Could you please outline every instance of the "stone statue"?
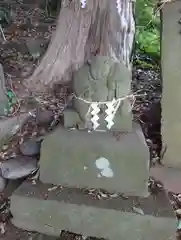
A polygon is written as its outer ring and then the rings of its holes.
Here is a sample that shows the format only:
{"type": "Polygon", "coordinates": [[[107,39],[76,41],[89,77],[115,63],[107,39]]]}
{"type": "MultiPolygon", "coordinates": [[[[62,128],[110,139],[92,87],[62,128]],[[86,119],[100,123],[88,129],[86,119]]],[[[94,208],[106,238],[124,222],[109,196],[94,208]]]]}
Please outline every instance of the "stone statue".
{"type": "Polygon", "coordinates": [[[150,154],[139,125],[132,123],[132,115],[130,111],[130,102],[124,97],[129,94],[131,79],[131,74],[122,63],[115,62],[108,57],[95,57],[76,72],[73,76],[72,86],[74,95],[72,103],[72,109],[66,109],[64,112],[64,127],[60,126],[49,134],[42,143],[40,165],[40,180],[44,183],[51,183],[57,185],[61,185],[70,186],[78,188],[98,188],[105,189],[112,192],[118,192],[133,196],[148,196],[148,184],[147,182],[149,174],[149,160],[150,154]],[[112,103],[114,99],[125,98],[119,104],[113,120],[115,124],[108,128],[106,119],[108,114],[106,102],[112,103]],[[98,122],[99,126],[95,129],[92,120],[92,111],[96,112],[94,120],[98,122]]]}
{"type": "MultiPolygon", "coordinates": [[[[131,78],[131,72],[125,67],[123,63],[116,62],[108,57],[96,56],[76,72],[74,73],[73,78],[73,89],[75,96],[73,99],[73,106],[74,110],[67,109],[64,113],[64,126],[69,127],[78,126],[79,128],[83,128],[92,129],[92,124],[91,119],[92,117],[90,109],[91,102],[104,102],[111,101],[115,98],[116,99],[122,98],[128,95],[130,90],[131,78]]],[[[124,131],[132,131],[132,114],[130,108],[130,103],[128,99],[124,99],[126,100],[121,101],[119,109],[117,111],[113,120],[114,124],[111,129],[115,130],[124,131]]],[[[107,107],[106,104],[99,104],[98,123],[99,123],[98,130],[107,130],[107,122],[105,119],[107,115],[106,112],[107,107]]]]}

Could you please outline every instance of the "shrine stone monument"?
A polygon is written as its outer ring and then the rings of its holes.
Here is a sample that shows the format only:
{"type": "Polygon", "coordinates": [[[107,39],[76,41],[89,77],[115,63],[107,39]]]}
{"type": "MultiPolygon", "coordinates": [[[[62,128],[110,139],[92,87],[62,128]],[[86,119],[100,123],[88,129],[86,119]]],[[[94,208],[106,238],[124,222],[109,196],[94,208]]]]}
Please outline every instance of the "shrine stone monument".
{"type": "Polygon", "coordinates": [[[140,240],[146,239],[150,240],[154,238],[159,240],[174,239],[176,224],[176,220],[166,194],[162,191],[155,195],[150,194],[148,190],[149,166],[149,151],[140,127],[137,123],[133,123],[130,103],[129,99],[131,78],[131,73],[124,65],[106,57],[94,57],[90,62],[86,64],[73,75],[73,101],[71,109],[66,109],[63,117],[64,125],[60,126],[46,137],[42,144],[40,162],[40,179],[36,185],[25,181],[13,194],[11,198],[11,210],[13,217],[12,221],[15,226],[28,230],[59,237],[61,230],[65,230],[86,236],[90,236],[115,240],[119,239],[140,240]],[[94,191],[102,192],[101,197],[94,195],[94,191]]]}
{"type": "Polygon", "coordinates": [[[162,132],[163,142],[167,145],[167,149],[165,153],[163,161],[166,166],[172,167],[181,168],[181,149],[180,145],[181,141],[181,119],[180,115],[181,103],[181,97],[180,93],[181,87],[181,66],[180,68],[181,57],[181,1],[171,1],[165,4],[162,10],[162,30],[161,51],[162,49],[161,60],[163,85],[162,102],[162,132]]]}

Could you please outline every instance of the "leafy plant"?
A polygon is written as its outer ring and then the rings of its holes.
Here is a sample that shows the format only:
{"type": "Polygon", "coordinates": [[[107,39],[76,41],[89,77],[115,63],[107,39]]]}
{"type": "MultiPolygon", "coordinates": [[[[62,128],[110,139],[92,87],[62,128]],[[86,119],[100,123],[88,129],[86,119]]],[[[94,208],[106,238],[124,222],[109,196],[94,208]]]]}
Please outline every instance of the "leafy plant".
{"type": "Polygon", "coordinates": [[[10,113],[11,112],[13,107],[17,104],[17,99],[15,94],[10,90],[8,90],[7,93],[8,100],[7,107],[7,113],[10,113]]]}
{"type": "Polygon", "coordinates": [[[137,52],[141,53],[145,53],[153,58],[159,58],[160,54],[160,20],[159,16],[154,16],[153,11],[154,13],[154,9],[156,2],[156,0],[137,0],[136,9],[136,27],[137,25],[136,32],[136,46],[137,52]]]}
{"type": "Polygon", "coordinates": [[[5,26],[10,24],[11,22],[11,10],[9,8],[1,7],[0,8],[0,25],[4,27],[5,26]]]}

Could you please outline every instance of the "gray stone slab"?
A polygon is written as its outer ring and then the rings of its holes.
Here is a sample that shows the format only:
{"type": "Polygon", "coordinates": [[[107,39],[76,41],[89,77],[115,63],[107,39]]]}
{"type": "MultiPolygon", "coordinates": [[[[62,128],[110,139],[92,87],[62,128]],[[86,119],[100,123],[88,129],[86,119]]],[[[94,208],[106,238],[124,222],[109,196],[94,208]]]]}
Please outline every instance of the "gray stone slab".
{"type": "Polygon", "coordinates": [[[164,156],[163,160],[165,165],[172,167],[181,168],[181,149],[180,145],[181,139],[181,119],[180,115],[181,105],[181,93],[180,95],[181,85],[180,77],[181,75],[181,69],[180,65],[181,59],[181,25],[178,23],[181,18],[181,11],[180,13],[181,5],[181,1],[171,1],[170,3],[166,4],[162,10],[162,38],[161,44],[162,54],[161,58],[162,72],[163,83],[162,100],[162,119],[163,117],[162,126],[162,138],[166,145],[167,143],[167,150],[164,156]]]}
{"type": "Polygon", "coordinates": [[[149,152],[140,128],[138,125],[135,125],[132,132],[126,133],[120,133],[119,136],[115,136],[112,132],[97,132],[89,133],[85,131],[70,130],[61,128],[61,127],[51,134],[46,137],[42,144],[41,150],[40,167],[40,178],[42,182],[73,187],[78,186],[78,187],[101,188],[111,191],[123,192],[128,195],[132,195],[147,196],[147,184],[149,173],[149,152]]]}
{"type": "Polygon", "coordinates": [[[115,240],[119,239],[126,240],[150,240],[154,239],[165,240],[174,240],[176,227],[176,219],[167,197],[167,196],[163,190],[156,195],[150,195],[148,198],[130,197],[126,199],[119,196],[111,199],[96,199],[79,189],[59,188],[53,191],[48,191],[50,185],[43,185],[39,183],[35,185],[29,182],[24,182],[13,194],[11,198],[11,210],[13,217],[12,222],[15,226],[26,230],[35,231],[52,236],[60,236],[61,229],[86,236],[101,237],[108,239],[115,240]],[[133,211],[133,207],[139,205],[145,215],[141,215],[133,211]]]}

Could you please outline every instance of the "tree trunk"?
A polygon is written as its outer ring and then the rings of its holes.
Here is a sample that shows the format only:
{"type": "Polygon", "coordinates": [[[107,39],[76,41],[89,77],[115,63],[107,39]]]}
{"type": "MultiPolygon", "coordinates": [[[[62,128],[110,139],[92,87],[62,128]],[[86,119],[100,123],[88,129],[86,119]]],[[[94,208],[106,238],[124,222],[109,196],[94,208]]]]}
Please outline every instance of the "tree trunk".
{"type": "Polygon", "coordinates": [[[82,9],[79,0],[64,0],[62,5],[57,23],[57,28],[50,43],[47,51],[39,65],[36,69],[33,74],[25,83],[30,90],[45,91],[53,87],[54,83],[65,83],[71,80],[72,74],[75,70],[82,66],[84,62],[90,59],[92,55],[96,55],[109,56],[119,61],[123,61],[127,67],[130,67],[130,59],[132,52],[132,48],[135,30],[135,24],[133,16],[133,4],[131,0],[120,0],[121,4],[120,13],[118,13],[117,4],[115,3],[119,0],[87,0],[86,8],[82,9]]]}

